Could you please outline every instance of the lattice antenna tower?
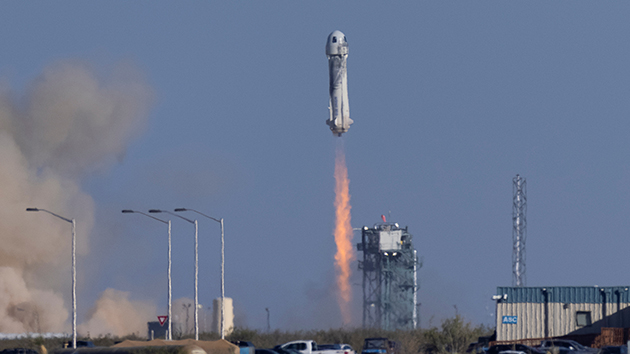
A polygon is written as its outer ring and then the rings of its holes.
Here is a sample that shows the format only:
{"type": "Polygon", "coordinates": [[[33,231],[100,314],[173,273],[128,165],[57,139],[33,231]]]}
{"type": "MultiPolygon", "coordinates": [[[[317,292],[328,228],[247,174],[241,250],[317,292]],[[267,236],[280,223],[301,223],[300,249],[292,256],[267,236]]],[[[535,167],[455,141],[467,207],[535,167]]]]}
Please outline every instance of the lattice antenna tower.
{"type": "Polygon", "coordinates": [[[513,231],[512,235],[513,241],[512,266],[512,272],[513,286],[520,287],[525,286],[526,274],[526,250],[525,246],[526,242],[526,213],[527,209],[526,186],[526,180],[517,174],[513,179],[513,231]]]}

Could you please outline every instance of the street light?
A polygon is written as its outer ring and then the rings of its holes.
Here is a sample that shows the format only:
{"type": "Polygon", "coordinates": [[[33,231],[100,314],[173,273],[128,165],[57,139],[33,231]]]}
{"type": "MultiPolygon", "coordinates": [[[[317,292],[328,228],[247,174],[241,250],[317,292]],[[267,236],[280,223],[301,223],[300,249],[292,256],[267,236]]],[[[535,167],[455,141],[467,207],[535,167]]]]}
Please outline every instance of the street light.
{"type": "Polygon", "coordinates": [[[194,292],[195,310],[194,314],[195,330],[195,340],[199,340],[198,310],[198,225],[197,220],[192,220],[173,213],[169,211],[156,209],[151,209],[148,213],[160,213],[164,212],[182,219],[190,223],[194,224],[195,228],[195,261],[194,292]]]}
{"type": "Polygon", "coordinates": [[[56,217],[72,224],[72,295],[73,317],[73,322],[72,326],[73,334],[73,349],[76,349],[76,337],[77,339],[76,320],[77,316],[76,309],[76,224],[75,219],[69,219],[61,216],[50,211],[44,209],[34,208],[27,208],[26,211],[31,212],[38,212],[40,211],[48,213],[56,217]]]}
{"type": "Polygon", "coordinates": [[[122,213],[135,213],[140,214],[160,222],[168,225],[168,268],[167,272],[168,284],[168,321],[167,340],[172,340],[172,330],[171,309],[172,297],[171,274],[171,220],[165,221],[142,212],[133,210],[125,209],[127,210],[122,210],[122,213]]]}
{"type": "Polygon", "coordinates": [[[224,279],[224,267],[225,263],[224,246],[224,225],[223,218],[219,219],[212,217],[193,209],[182,208],[178,208],[173,211],[178,212],[189,211],[194,212],[207,218],[215,221],[220,223],[221,231],[221,330],[221,339],[225,339],[225,319],[224,315],[225,307],[225,302],[224,279]]]}

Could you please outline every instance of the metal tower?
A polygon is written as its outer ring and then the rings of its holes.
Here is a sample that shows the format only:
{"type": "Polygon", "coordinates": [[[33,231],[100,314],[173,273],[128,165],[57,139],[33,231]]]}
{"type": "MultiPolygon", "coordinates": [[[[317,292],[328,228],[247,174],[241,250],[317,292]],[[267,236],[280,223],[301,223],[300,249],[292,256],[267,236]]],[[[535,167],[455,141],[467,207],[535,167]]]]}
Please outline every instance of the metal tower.
{"type": "Polygon", "coordinates": [[[357,245],[357,249],[363,252],[363,260],[359,262],[359,269],[363,271],[363,328],[377,328],[386,330],[407,329],[413,329],[417,327],[417,292],[418,288],[416,278],[417,270],[420,266],[412,242],[412,235],[408,233],[407,227],[401,229],[397,223],[381,223],[369,228],[365,225],[362,229],[362,242],[357,245]]]}
{"type": "Polygon", "coordinates": [[[526,274],[525,258],[526,226],[526,213],[527,205],[526,198],[526,180],[517,174],[513,181],[513,231],[512,236],[513,240],[512,269],[513,286],[519,287],[525,286],[526,274]]]}

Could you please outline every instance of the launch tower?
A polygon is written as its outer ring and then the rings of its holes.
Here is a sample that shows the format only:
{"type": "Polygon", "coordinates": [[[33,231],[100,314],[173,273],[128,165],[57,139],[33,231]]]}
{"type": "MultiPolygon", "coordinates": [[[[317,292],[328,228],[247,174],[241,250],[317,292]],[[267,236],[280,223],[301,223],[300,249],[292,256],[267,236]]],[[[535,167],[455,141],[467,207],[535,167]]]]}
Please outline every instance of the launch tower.
{"type": "Polygon", "coordinates": [[[520,287],[525,285],[525,273],[526,269],[525,264],[525,252],[526,230],[526,180],[517,174],[513,179],[513,249],[512,260],[513,286],[520,287]]]}
{"type": "Polygon", "coordinates": [[[407,227],[402,228],[396,223],[384,223],[375,224],[371,229],[365,225],[362,229],[362,241],[357,245],[357,249],[363,252],[363,260],[359,262],[359,268],[363,273],[363,328],[378,328],[386,330],[407,329],[415,329],[418,323],[417,306],[417,270],[420,266],[418,262],[417,253],[413,246],[412,235],[408,233],[407,227]]]}

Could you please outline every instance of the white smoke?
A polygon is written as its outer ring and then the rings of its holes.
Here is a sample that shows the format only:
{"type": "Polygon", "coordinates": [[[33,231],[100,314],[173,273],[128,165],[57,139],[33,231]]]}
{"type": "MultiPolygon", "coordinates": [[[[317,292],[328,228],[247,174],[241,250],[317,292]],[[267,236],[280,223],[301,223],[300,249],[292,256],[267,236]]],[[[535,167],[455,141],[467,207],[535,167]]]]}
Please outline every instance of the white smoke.
{"type": "Polygon", "coordinates": [[[43,208],[65,217],[77,219],[78,253],[85,254],[88,249],[88,240],[94,217],[94,203],[91,197],[81,190],[81,180],[90,173],[104,170],[123,156],[130,139],[140,133],[145,124],[152,97],[152,90],[131,65],[120,65],[107,81],[100,80],[85,63],[61,62],[50,66],[31,84],[26,94],[21,95],[8,88],[0,89],[0,202],[0,332],[19,333],[31,331],[46,332],[68,331],[68,310],[60,289],[69,285],[71,225],[46,213],[26,213],[26,207],[43,208]]]}

